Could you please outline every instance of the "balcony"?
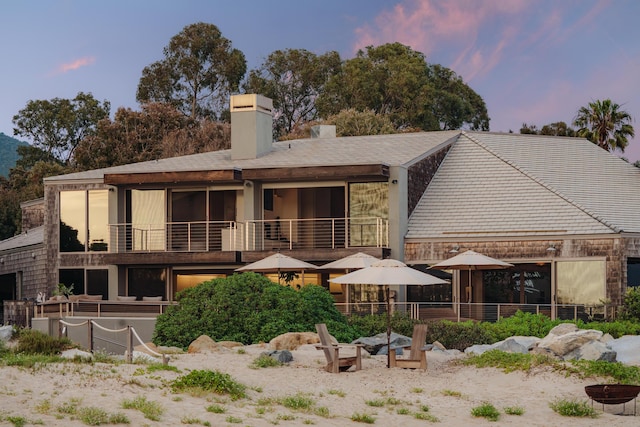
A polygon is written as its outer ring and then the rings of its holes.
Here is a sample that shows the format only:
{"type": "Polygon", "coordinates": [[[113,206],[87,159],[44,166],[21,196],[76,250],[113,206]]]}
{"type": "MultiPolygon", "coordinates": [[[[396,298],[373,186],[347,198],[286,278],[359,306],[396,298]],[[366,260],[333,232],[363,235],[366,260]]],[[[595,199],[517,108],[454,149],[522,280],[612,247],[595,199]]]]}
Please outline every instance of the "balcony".
{"type": "Polygon", "coordinates": [[[220,221],[175,222],[162,224],[109,224],[111,252],[120,253],[161,252],[262,251],[281,250],[338,249],[351,248],[388,248],[388,220],[376,217],[297,219],[251,220],[246,222],[220,221]]]}

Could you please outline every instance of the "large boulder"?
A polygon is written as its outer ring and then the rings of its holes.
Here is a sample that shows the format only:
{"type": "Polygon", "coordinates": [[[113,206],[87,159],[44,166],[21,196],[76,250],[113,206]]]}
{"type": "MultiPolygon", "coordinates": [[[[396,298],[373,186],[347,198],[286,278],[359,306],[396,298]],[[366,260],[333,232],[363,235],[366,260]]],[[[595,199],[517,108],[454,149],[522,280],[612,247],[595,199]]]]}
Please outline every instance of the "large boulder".
{"type": "Polygon", "coordinates": [[[594,340],[584,344],[563,356],[563,360],[584,360],[601,361],[616,362],[616,352],[611,349],[606,343],[594,340]]]}
{"type": "Polygon", "coordinates": [[[212,353],[219,352],[225,348],[208,336],[204,335],[200,335],[197,339],[190,343],[187,352],[190,353],[212,353]]]}
{"type": "Polygon", "coordinates": [[[603,333],[597,330],[587,330],[574,328],[566,327],[561,330],[569,332],[559,335],[557,328],[565,324],[562,324],[555,328],[544,338],[543,338],[533,350],[534,353],[547,354],[563,359],[567,355],[590,341],[597,341],[602,337],[603,333]]]}
{"type": "Polygon", "coordinates": [[[283,364],[293,362],[293,357],[292,353],[288,350],[273,350],[271,351],[266,351],[261,353],[261,355],[273,358],[274,359],[283,364]]]}
{"type": "Polygon", "coordinates": [[[299,346],[307,344],[314,344],[321,343],[318,334],[313,332],[289,332],[280,335],[272,339],[269,343],[270,348],[277,350],[296,350],[299,346]]]}
{"type": "Polygon", "coordinates": [[[634,335],[628,335],[615,339],[611,340],[607,343],[610,348],[617,353],[617,361],[626,364],[631,365],[640,366],[640,336],[634,335]]]}
{"type": "Polygon", "coordinates": [[[490,345],[485,344],[483,345],[476,345],[466,348],[464,352],[467,354],[475,354],[479,355],[491,350],[497,350],[510,353],[517,353],[526,354],[542,340],[538,337],[522,336],[514,336],[490,345]]]}

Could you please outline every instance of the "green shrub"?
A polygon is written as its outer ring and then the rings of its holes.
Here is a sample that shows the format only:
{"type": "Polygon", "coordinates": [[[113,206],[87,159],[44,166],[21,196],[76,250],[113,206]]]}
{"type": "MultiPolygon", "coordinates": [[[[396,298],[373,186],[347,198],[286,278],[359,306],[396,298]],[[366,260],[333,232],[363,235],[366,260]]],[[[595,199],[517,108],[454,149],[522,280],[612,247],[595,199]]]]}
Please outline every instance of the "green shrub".
{"type": "Polygon", "coordinates": [[[146,418],[153,421],[159,421],[161,417],[164,412],[164,408],[162,407],[160,403],[153,401],[148,401],[145,396],[141,396],[131,400],[125,399],[122,403],[122,407],[125,409],[136,409],[140,411],[144,416],[146,418]]]}
{"type": "MultiPolygon", "coordinates": [[[[373,336],[381,333],[385,333],[387,329],[387,314],[375,315],[370,314],[365,316],[353,315],[348,320],[349,325],[356,329],[358,336],[354,336],[351,340],[355,339],[361,336],[373,336]]],[[[413,332],[413,326],[420,322],[412,319],[405,313],[397,311],[391,317],[390,322],[392,331],[407,336],[411,336],[413,332]]]]}
{"type": "Polygon", "coordinates": [[[429,322],[427,334],[427,342],[431,343],[437,341],[444,345],[448,349],[457,349],[461,351],[474,344],[483,344],[495,342],[495,338],[487,328],[478,323],[471,321],[462,322],[458,323],[446,320],[441,320],[429,322]]]}
{"type": "Polygon", "coordinates": [[[595,410],[585,401],[568,400],[564,399],[560,399],[550,403],[551,409],[557,413],[563,416],[578,417],[585,417],[596,418],[597,414],[595,410]]]}
{"type": "Polygon", "coordinates": [[[481,417],[485,418],[490,421],[498,421],[500,416],[500,412],[490,403],[485,403],[480,406],[472,408],[471,414],[475,417],[481,417]]]}
{"type": "Polygon", "coordinates": [[[640,322],[628,320],[621,320],[609,322],[594,322],[584,323],[578,319],[577,326],[582,329],[595,329],[611,335],[615,338],[619,338],[625,335],[640,335],[640,322]]]}
{"type": "Polygon", "coordinates": [[[270,356],[265,354],[261,354],[260,356],[254,359],[250,367],[255,368],[264,368],[281,366],[282,362],[270,356]]]}
{"type": "Polygon", "coordinates": [[[513,316],[505,318],[500,318],[496,323],[483,322],[482,325],[492,336],[496,342],[503,340],[512,336],[534,336],[542,338],[548,334],[551,329],[562,322],[558,320],[551,320],[548,316],[541,314],[536,314],[525,312],[518,310],[513,316]]]}
{"type": "Polygon", "coordinates": [[[336,308],[331,294],[321,286],[307,285],[298,290],[272,282],[263,276],[250,272],[212,280],[178,293],[176,298],[178,303],[167,308],[166,312],[157,318],[153,339],[154,344],[176,346],[185,348],[200,335],[207,335],[216,340],[231,340],[247,344],[270,341],[274,337],[287,332],[315,331],[315,323],[326,323],[330,332],[339,340],[357,335],[348,325],[346,319],[336,308]]]}
{"type": "Polygon", "coordinates": [[[623,306],[622,311],[620,315],[621,320],[631,320],[636,322],[640,322],[640,287],[629,287],[626,292],[623,299],[623,306]]]}
{"type": "Polygon", "coordinates": [[[172,390],[175,392],[199,390],[221,394],[229,394],[233,400],[246,397],[246,386],[237,382],[229,375],[218,371],[202,370],[194,370],[188,374],[177,378],[171,384],[172,390]]]}
{"type": "Polygon", "coordinates": [[[23,329],[19,331],[17,344],[15,348],[15,353],[50,355],[56,355],[64,350],[74,347],[73,343],[66,337],[56,338],[35,330],[29,329],[23,329]]]}

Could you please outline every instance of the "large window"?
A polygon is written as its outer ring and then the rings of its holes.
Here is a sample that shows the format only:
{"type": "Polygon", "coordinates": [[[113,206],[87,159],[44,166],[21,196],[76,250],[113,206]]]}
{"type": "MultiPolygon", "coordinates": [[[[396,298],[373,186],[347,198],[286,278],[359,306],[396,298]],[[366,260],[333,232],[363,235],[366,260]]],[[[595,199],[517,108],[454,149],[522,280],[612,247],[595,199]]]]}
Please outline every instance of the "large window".
{"type": "Polygon", "coordinates": [[[60,252],[108,251],[109,237],[108,229],[109,219],[108,190],[92,190],[88,191],[60,191],[60,227],[59,234],[60,252]]]}
{"type": "Polygon", "coordinates": [[[602,303],[606,296],[606,263],[603,259],[602,261],[557,261],[557,300],[559,304],[574,304],[597,305],[602,303]]]}
{"type": "Polygon", "coordinates": [[[139,300],[145,297],[162,297],[162,299],[166,299],[166,270],[163,268],[129,268],[127,276],[128,291],[127,295],[132,296],[137,296],[139,300]]]}
{"type": "Polygon", "coordinates": [[[498,270],[484,271],[482,275],[484,290],[484,302],[491,303],[536,304],[551,304],[551,266],[548,262],[539,264],[519,264],[512,268],[505,270],[498,270]]]}
{"type": "Polygon", "coordinates": [[[127,241],[132,251],[160,251],[165,250],[166,233],[165,226],[166,211],[165,202],[165,190],[131,190],[127,192],[127,222],[132,225],[128,232],[127,241]]]}
{"type": "Polygon", "coordinates": [[[381,243],[380,239],[386,235],[386,228],[380,228],[384,225],[375,220],[377,218],[388,219],[389,214],[388,183],[384,182],[374,182],[370,183],[351,183],[349,186],[349,215],[351,219],[350,226],[350,246],[375,246],[381,243]]]}

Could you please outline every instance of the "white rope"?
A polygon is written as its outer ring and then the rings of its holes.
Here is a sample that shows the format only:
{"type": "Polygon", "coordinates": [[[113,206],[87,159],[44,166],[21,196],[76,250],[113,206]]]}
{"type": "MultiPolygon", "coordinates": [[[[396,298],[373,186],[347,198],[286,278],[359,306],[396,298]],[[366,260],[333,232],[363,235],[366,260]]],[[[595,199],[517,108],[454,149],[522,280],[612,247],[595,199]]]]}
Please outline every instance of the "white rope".
{"type": "Polygon", "coordinates": [[[67,326],[83,326],[89,323],[87,322],[89,321],[85,321],[79,324],[75,324],[69,323],[60,319],[59,322],[60,323],[67,326]]]}
{"type": "Polygon", "coordinates": [[[115,329],[109,329],[102,326],[95,322],[96,321],[91,320],[91,323],[95,326],[104,331],[109,332],[113,332],[115,333],[128,331],[126,327],[121,329],[113,330],[115,329]]]}
{"type": "Polygon", "coordinates": [[[164,360],[165,355],[157,352],[148,347],[141,339],[138,335],[134,328],[131,328],[131,330],[133,334],[142,346],[146,349],[151,353],[158,356],[162,357],[164,360]]]}

